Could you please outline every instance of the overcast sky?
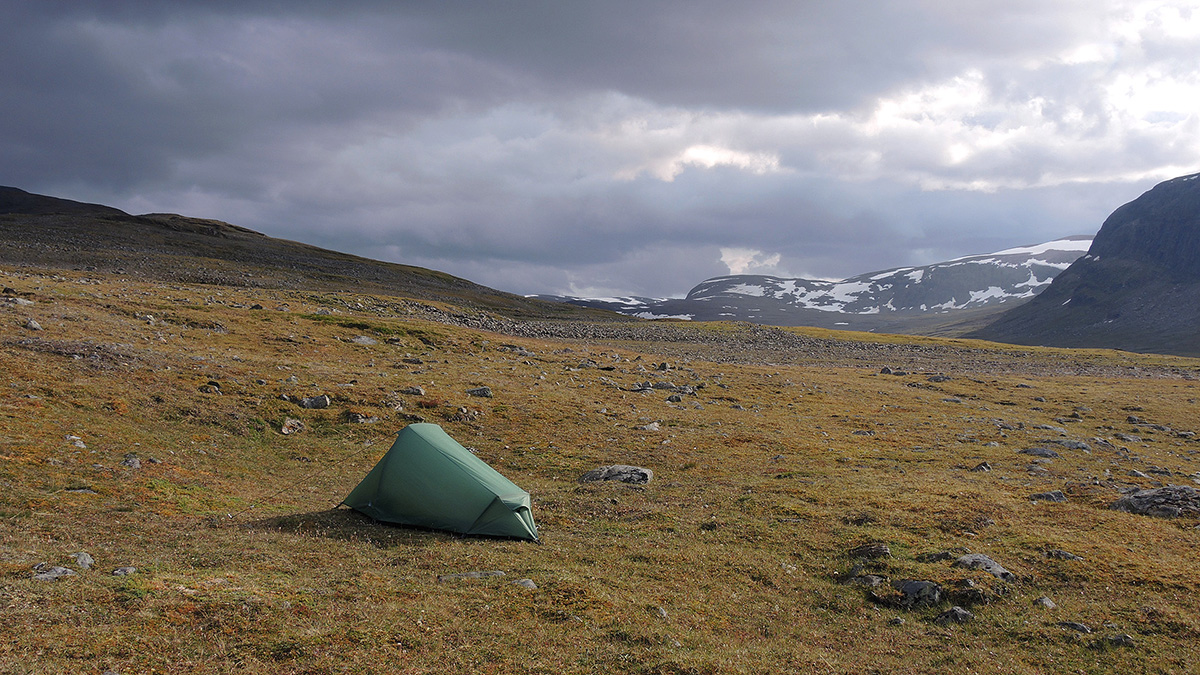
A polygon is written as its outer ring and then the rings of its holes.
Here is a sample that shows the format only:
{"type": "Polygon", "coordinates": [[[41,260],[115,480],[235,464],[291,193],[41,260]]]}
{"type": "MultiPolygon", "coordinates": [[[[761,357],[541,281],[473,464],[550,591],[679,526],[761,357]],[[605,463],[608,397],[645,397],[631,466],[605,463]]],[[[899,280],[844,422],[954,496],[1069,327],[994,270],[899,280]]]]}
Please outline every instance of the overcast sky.
{"type": "Polygon", "coordinates": [[[1200,0],[1145,2],[1114,0],[883,0],[510,2],[236,0],[181,2],[0,0],[0,185],[121,208],[132,213],[171,212],[226,221],[270,234],[365,256],[437,269],[517,293],[680,295],[704,279],[733,272],[833,278],[1095,232],[1109,213],[1164,179],[1200,171],[1200,0]]]}

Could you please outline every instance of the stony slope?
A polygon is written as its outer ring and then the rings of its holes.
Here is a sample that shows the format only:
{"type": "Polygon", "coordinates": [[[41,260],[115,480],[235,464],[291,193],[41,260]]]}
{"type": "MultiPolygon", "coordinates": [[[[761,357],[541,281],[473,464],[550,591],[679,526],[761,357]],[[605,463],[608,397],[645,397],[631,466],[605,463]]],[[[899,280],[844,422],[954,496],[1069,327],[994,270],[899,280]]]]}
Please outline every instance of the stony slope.
{"type": "Polygon", "coordinates": [[[1110,348],[1189,355],[1200,355],[1200,173],[1163,182],[1133,201],[1117,209],[1105,221],[1088,252],[1057,277],[1046,291],[1024,306],[1013,309],[971,336],[1020,344],[1110,348]]]}

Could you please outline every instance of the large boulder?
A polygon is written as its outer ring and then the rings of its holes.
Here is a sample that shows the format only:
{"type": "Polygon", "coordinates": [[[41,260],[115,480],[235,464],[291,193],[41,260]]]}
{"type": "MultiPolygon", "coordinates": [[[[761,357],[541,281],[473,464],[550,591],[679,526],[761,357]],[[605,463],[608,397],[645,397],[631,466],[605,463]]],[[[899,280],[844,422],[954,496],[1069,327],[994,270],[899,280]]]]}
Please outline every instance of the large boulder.
{"type": "Polygon", "coordinates": [[[1187,486],[1172,485],[1160,488],[1140,490],[1127,495],[1111,504],[1110,508],[1131,513],[1166,518],[1175,518],[1186,514],[1193,515],[1200,515],[1200,490],[1187,486]]]}

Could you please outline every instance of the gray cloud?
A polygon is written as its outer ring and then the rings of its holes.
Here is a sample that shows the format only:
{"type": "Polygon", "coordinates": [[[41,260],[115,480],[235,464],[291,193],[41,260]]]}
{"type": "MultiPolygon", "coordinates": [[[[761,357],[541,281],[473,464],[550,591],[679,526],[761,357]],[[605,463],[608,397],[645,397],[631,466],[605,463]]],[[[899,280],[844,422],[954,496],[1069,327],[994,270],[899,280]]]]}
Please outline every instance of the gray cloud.
{"type": "Polygon", "coordinates": [[[1200,12],[1141,2],[965,2],[946,9],[922,1],[581,3],[211,2],[47,2],[0,7],[0,183],[139,211],[171,211],[222,219],[272,234],[373,257],[433,267],[515,292],[596,291],[653,295],[680,294],[705,277],[728,272],[720,260],[727,250],[758,252],[767,272],[837,277],[1094,231],[1109,211],[1164,178],[1196,170],[1200,135],[1194,55],[1200,45],[1200,12]]]}

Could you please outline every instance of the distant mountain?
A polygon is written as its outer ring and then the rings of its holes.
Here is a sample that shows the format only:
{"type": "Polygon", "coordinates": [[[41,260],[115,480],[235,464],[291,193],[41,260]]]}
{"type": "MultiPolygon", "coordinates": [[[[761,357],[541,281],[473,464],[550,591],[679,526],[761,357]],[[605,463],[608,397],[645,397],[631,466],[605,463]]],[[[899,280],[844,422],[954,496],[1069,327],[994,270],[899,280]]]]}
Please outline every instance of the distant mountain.
{"type": "Polygon", "coordinates": [[[1087,251],[1092,237],[1075,236],[1041,244],[1009,249],[990,254],[969,256],[929,265],[872,272],[837,281],[752,275],[733,275],[709,279],[694,287],[684,299],[661,299],[638,297],[590,299],[558,296],[536,296],[646,318],[680,318],[698,320],[735,320],[774,325],[801,325],[860,330],[887,330],[893,332],[938,332],[934,326],[987,316],[1014,302],[1027,300],[1046,288],[1056,276],[1087,251]]]}
{"type": "Polygon", "coordinates": [[[1113,212],[1103,224],[1089,251],[1055,279],[1047,290],[1029,303],[1005,313],[994,322],[970,336],[1013,343],[1076,347],[1099,347],[1200,356],[1200,173],[1165,181],[1113,212]]]}
{"type": "Polygon", "coordinates": [[[523,318],[587,318],[593,320],[629,319],[559,303],[547,303],[485,287],[445,273],[412,266],[382,262],[281,239],[220,221],[169,214],[131,215],[115,208],[34,194],[12,187],[0,187],[0,264],[114,273],[156,280],[318,291],[357,291],[441,302],[523,318]]]}

